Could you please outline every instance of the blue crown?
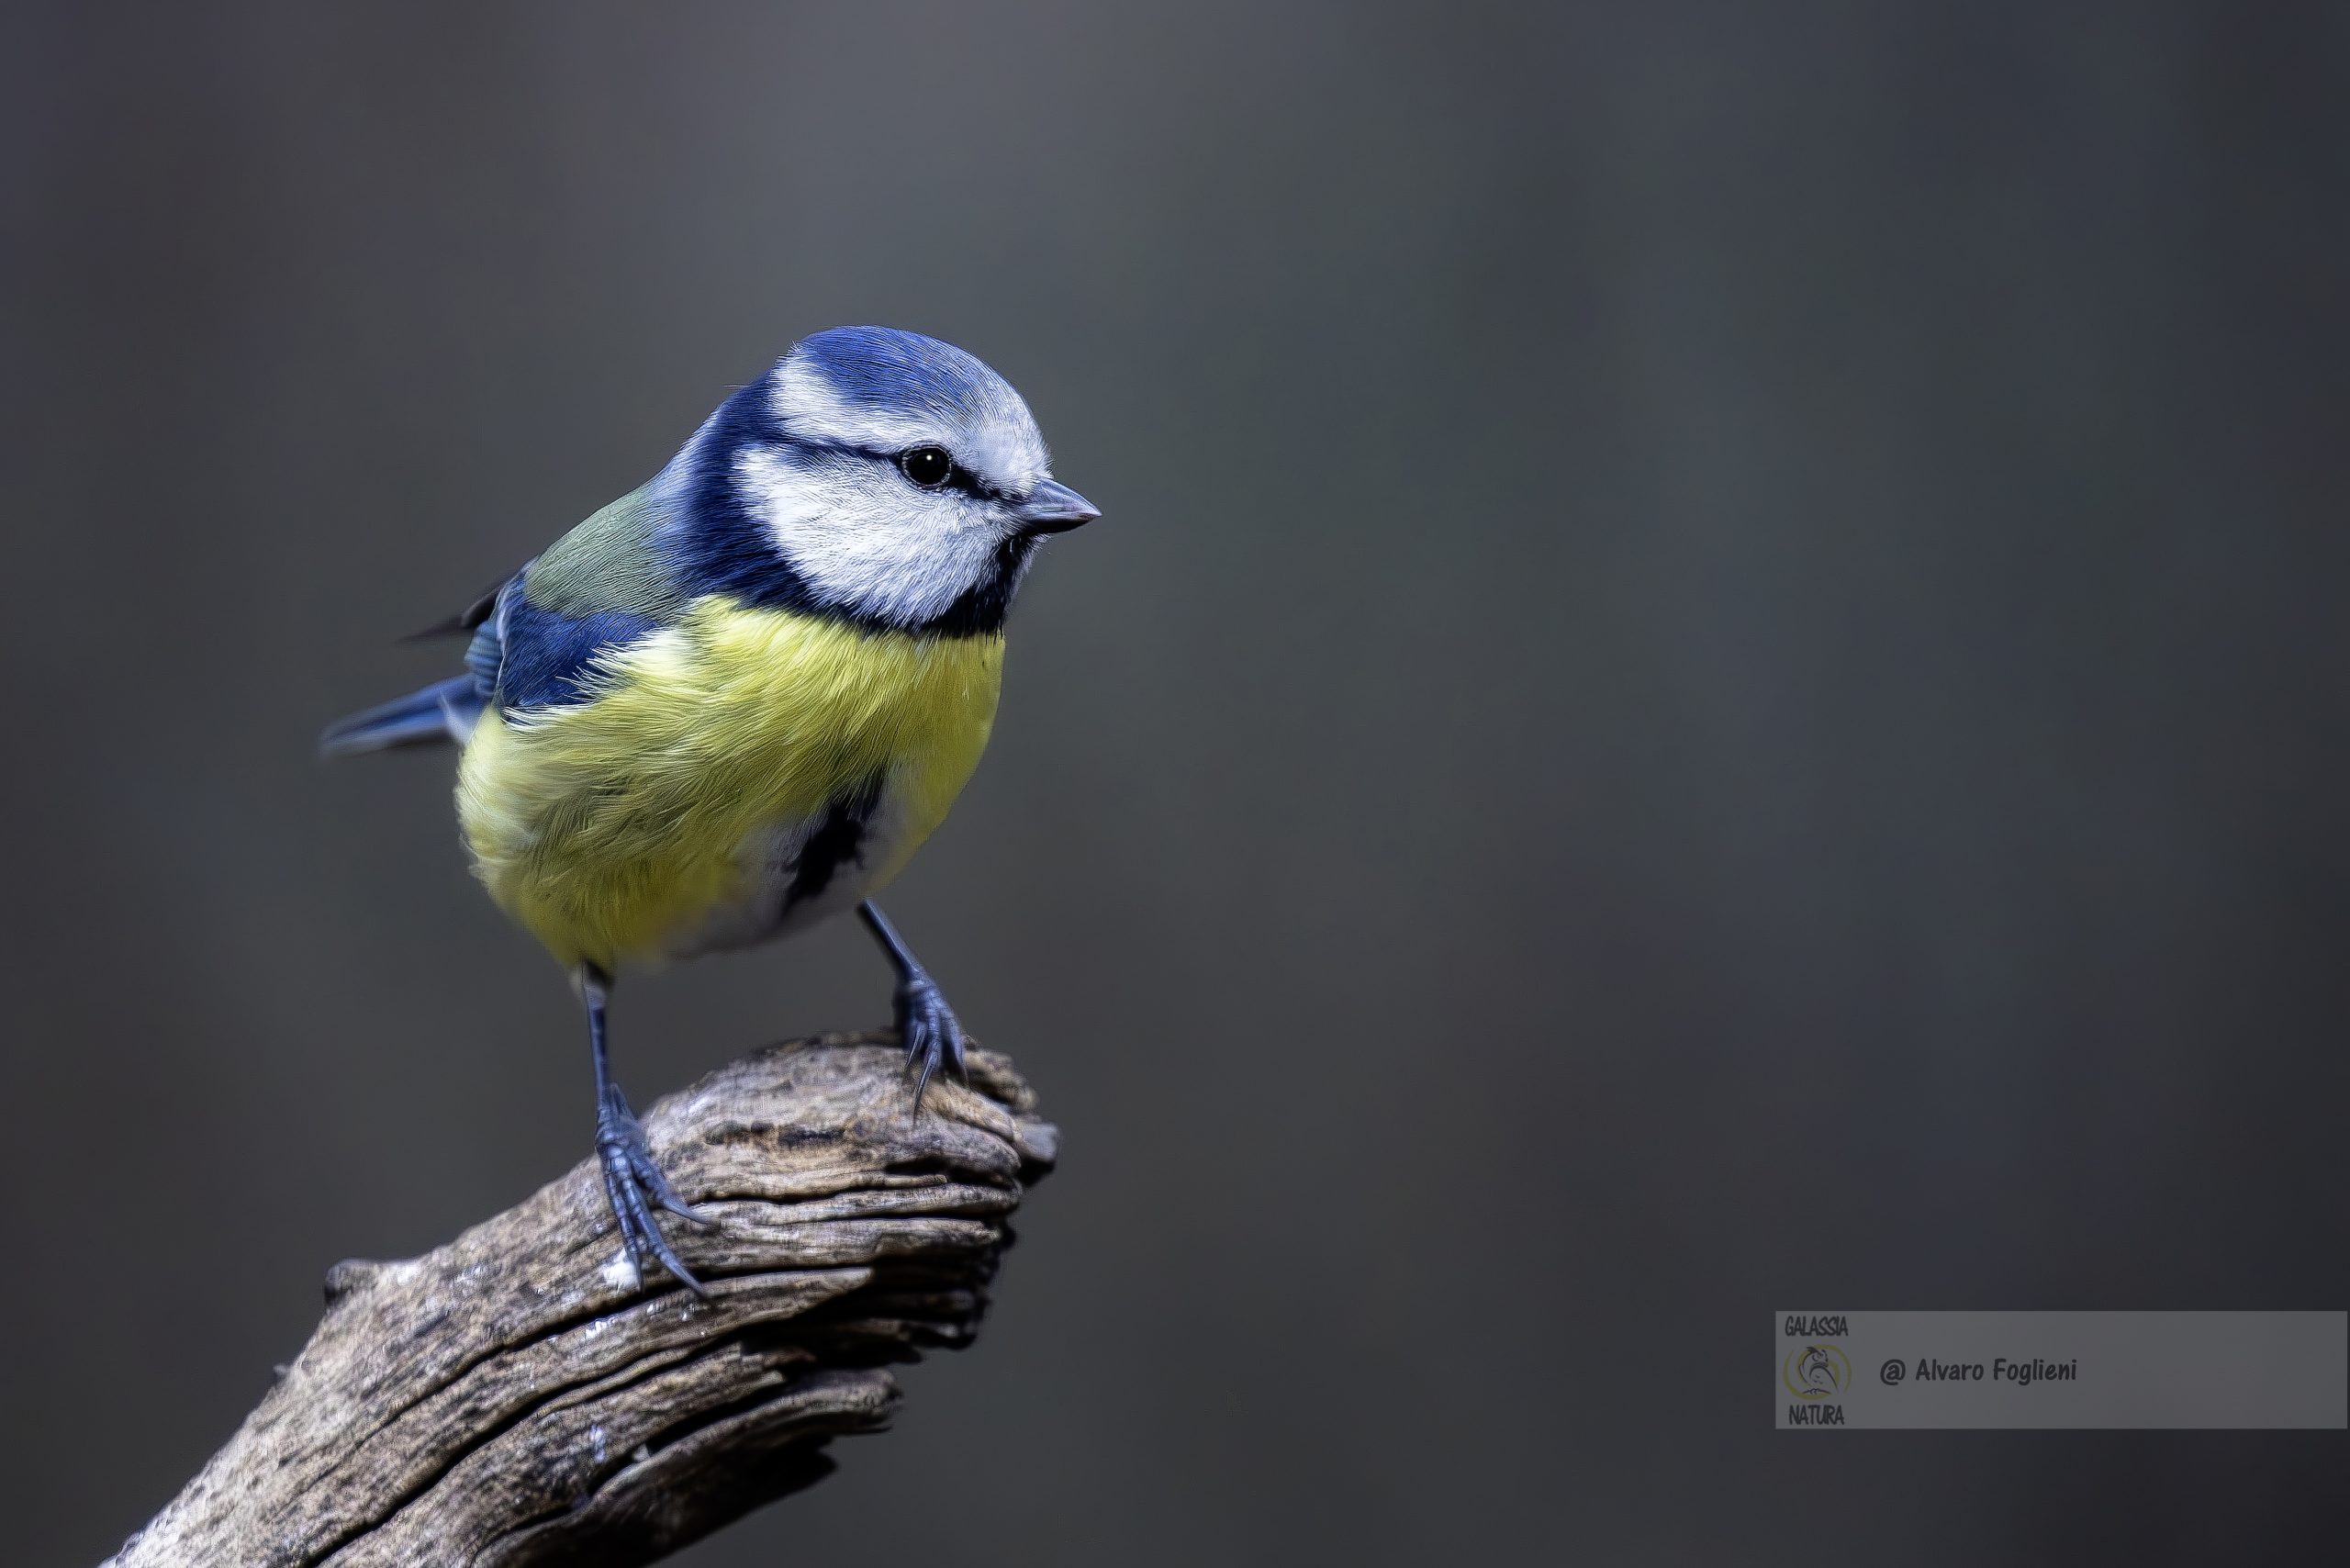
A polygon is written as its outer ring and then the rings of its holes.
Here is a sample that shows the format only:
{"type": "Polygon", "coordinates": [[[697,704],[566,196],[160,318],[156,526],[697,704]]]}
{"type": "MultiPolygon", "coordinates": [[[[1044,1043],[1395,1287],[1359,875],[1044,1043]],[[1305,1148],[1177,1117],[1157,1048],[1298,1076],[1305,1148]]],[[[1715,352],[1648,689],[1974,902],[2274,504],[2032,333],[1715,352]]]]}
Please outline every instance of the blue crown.
{"type": "Polygon", "coordinates": [[[1012,392],[994,371],[969,353],[948,343],[913,332],[880,327],[840,327],[813,334],[797,344],[787,358],[804,362],[820,373],[850,403],[877,410],[929,412],[982,418],[1012,392]]]}

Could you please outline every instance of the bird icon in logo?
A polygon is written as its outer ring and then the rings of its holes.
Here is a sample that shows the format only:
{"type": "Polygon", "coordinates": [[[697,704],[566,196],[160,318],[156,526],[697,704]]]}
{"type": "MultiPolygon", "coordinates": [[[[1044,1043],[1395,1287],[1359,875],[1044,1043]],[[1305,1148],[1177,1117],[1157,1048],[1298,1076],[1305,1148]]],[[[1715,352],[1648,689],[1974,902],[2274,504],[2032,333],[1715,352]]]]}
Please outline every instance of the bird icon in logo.
{"type": "Polygon", "coordinates": [[[1850,1383],[1850,1362],[1840,1348],[1826,1344],[1810,1344],[1789,1353],[1783,1366],[1783,1383],[1796,1397],[1808,1401],[1828,1398],[1841,1394],[1850,1383]]]}

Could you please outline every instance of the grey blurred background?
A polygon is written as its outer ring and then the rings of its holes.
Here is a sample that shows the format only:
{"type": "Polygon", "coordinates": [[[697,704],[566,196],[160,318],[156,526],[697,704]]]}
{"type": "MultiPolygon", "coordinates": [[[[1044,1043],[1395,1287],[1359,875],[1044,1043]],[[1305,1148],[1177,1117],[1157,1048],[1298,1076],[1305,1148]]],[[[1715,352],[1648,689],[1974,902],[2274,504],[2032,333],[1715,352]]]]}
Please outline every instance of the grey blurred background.
{"type": "MultiPolygon", "coordinates": [[[[1020,386],[1102,523],[1051,548],[1019,610],[993,753],[890,905],[981,1037],[1014,1053],[1067,1132],[1063,1171],[1034,1195],[979,1347],[912,1368],[898,1429],[838,1446],[842,1473],[680,1560],[991,1562],[2277,1561],[2344,1522],[2343,1434],[1774,1434],[1762,1392],[1763,1319],[1774,1307],[2337,1307],[2350,1302],[2346,569],[2350,12],[2277,6],[453,6],[12,9],[5,28],[6,809],[6,1510],[25,1562],[90,1562],[148,1517],[225,1437],[312,1325],[330,1261],[422,1250],[583,1157],[591,1116],[581,1030],[559,974],[473,887],[453,839],[446,756],[316,765],[321,722],[439,675],[454,649],[392,646],[655,468],[717,400],[809,330],[880,320],[964,343],[1020,386]]],[[[763,1039],[884,1017],[887,971],[845,927],[633,986],[615,1021],[623,1081],[645,1102],[763,1039]]]]}

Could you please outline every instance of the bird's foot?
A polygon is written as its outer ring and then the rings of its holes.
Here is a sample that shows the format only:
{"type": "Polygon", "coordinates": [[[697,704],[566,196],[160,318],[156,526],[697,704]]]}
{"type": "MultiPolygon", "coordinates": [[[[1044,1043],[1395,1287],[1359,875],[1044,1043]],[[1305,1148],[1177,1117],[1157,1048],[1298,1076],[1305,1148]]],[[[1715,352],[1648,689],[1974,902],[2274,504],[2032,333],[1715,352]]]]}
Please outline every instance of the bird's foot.
{"type": "Polygon", "coordinates": [[[918,1114],[927,1083],[942,1068],[957,1081],[967,1081],[965,1054],[966,1037],[957,1018],[928,975],[917,970],[901,980],[893,998],[897,1027],[907,1053],[908,1065],[918,1071],[913,1107],[918,1114]]]}
{"type": "Polygon", "coordinates": [[[700,1226],[716,1223],[679,1198],[652,1156],[637,1119],[617,1087],[607,1089],[599,1104],[596,1144],[607,1196],[630,1262],[641,1282],[647,1281],[647,1255],[698,1295],[707,1299],[707,1289],[682,1263],[661,1233],[652,1211],[655,1205],[700,1226]]]}

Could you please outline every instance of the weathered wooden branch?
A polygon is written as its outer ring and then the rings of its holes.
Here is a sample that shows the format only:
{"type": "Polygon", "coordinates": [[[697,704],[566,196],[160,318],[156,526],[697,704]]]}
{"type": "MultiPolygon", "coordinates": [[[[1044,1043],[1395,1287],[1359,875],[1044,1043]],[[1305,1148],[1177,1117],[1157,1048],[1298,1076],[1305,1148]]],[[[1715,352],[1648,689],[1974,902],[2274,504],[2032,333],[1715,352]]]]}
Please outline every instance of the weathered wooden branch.
{"type": "Polygon", "coordinates": [[[641,1290],[618,1242],[592,1161],[430,1254],[408,1261],[341,1263],[328,1276],[328,1311],[305,1349],[228,1444],[168,1506],[109,1562],[122,1568],[584,1564],[643,1564],[829,1472],[828,1439],[885,1426],[899,1394],[886,1363],[970,1339],[1023,1187],[1051,1166],[1056,1132],[1032,1116],[1034,1097],[1003,1057],[974,1052],[968,1087],[934,1081],[918,1119],[892,1036],[830,1036],[756,1051],[655,1106],[643,1121],[653,1149],[681,1193],[721,1222],[709,1229],[664,1221],[682,1257],[711,1286],[707,1304],[664,1277],[641,1290]]]}

